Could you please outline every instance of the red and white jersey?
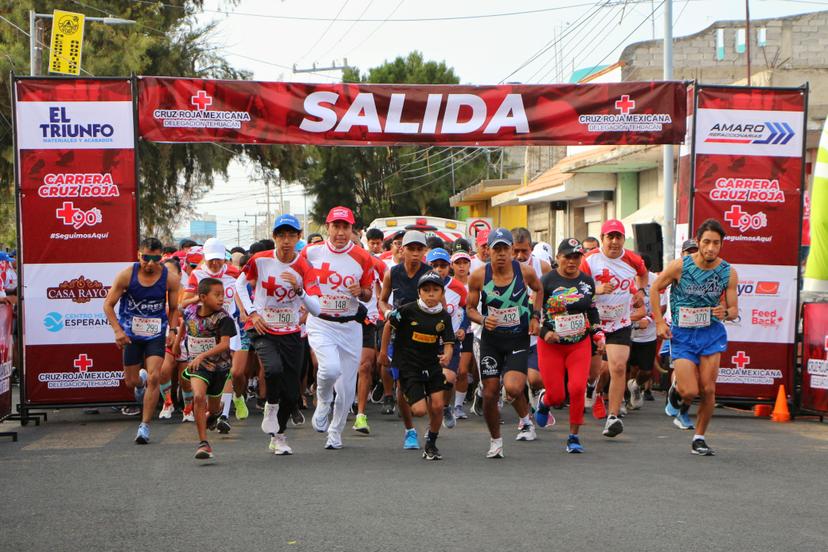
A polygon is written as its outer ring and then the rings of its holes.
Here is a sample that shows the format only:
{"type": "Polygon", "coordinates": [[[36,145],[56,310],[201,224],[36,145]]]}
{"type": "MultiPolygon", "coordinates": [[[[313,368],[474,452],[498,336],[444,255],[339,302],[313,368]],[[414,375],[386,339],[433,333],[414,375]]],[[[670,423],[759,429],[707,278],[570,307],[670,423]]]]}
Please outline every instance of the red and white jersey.
{"type": "MultiPolygon", "coordinates": [[[[656,279],[658,275],[649,271],[647,287],[645,288],[644,303],[646,311],[646,316],[651,319],[646,329],[632,329],[632,341],[642,343],[654,341],[657,339],[657,331],[655,325],[653,315],[654,309],[651,307],[650,296],[651,285],[656,279]]],[[[667,306],[668,296],[663,289],[660,294],[660,307],[667,306]]]]}
{"type": "Polygon", "coordinates": [[[360,302],[346,288],[357,283],[363,288],[371,288],[375,277],[374,266],[371,255],[362,248],[350,243],[341,250],[335,250],[328,241],[306,247],[300,256],[314,269],[321,294],[320,301],[321,313],[335,317],[355,316],[360,302]]]}
{"type": "Polygon", "coordinates": [[[602,251],[600,247],[588,253],[583,259],[580,268],[583,272],[593,277],[597,286],[610,281],[615,287],[613,292],[608,294],[596,295],[594,301],[599,312],[602,329],[606,332],[614,332],[631,325],[630,315],[631,299],[630,295],[636,293],[635,276],[647,276],[648,272],[640,256],[630,251],[624,249],[619,257],[614,259],[607,257],[602,251]]]}
{"type": "Polygon", "coordinates": [[[212,274],[207,270],[206,266],[203,264],[192,270],[188,278],[185,292],[188,293],[198,294],[198,285],[201,280],[208,277],[219,279],[224,284],[224,310],[234,319],[238,318],[238,308],[235,299],[236,288],[235,283],[240,273],[239,269],[234,266],[225,264],[217,275],[212,274]]]}
{"type": "MultiPolygon", "coordinates": [[[[368,319],[371,323],[375,323],[382,318],[378,308],[378,295],[376,292],[376,288],[374,286],[371,299],[367,302],[359,301],[366,306],[368,313],[367,315],[368,319]]],[[[386,269],[386,264],[377,257],[371,255],[371,259],[373,266],[373,270],[375,277],[375,281],[381,286],[386,269]]]]}
{"type": "Polygon", "coordinates": [[[468,292],[465,286],[458,280],[451,277],[445,287],[445,294],[446,310],[451,317],[453,330],[457,332],[463,320],[468,292]]]}
{"type": "MultiPolygon", "coordinates": [[[[257,281],[253,293],[253,304],[257,312],[265,321],[268,333],[279,335],[295,333],[300,331],[300,309],[303,300],[295,292],[292,285],[282,278],[282,273],[289,272],[296,278],[298,285],[304,288],[306,292],[312,295],[319,295],[314,271],[302,256],[296,256],[292,262],[284,263],[277,259],[275,249],[254,254],[242,270],[248,281],[257,281]]],[[[246,330],[254,328],[249,318],[245,326],[246,330]]]]}

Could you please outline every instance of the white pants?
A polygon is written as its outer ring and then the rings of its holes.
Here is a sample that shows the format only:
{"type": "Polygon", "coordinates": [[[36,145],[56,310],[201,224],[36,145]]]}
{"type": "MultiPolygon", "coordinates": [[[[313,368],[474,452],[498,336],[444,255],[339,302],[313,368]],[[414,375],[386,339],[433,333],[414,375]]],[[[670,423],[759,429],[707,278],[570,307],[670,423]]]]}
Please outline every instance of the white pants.
{"type": "Polygon", "coordinates": [[[318,402],[329,404],[334,400],[334,390],[336,395],[329,433],[335,432],[341,434],[347,422],[347,417],[354,399],[362,344],[362,328],[358,322],[335,323],[308,316],[307,327],[309,343],[317,358],[318,364],[316,393],[318,402]]]}

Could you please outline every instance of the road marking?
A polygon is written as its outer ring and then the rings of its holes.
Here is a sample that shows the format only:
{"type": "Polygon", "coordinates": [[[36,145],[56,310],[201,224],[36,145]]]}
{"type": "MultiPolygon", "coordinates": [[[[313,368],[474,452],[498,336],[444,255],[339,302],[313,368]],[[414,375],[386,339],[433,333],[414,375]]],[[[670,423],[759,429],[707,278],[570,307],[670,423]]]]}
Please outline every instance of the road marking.
{"type": "Polygon", "coordinates": [[[58,429],[26,446],[21,450],[74,449],[88,449],[101,448],[108,444],[125,431],[133,431],[132,425],[128,428],[121,422],[106,424],[95,424],[94,428],[87,426],[76,426],[65,429],[58,429]]]}

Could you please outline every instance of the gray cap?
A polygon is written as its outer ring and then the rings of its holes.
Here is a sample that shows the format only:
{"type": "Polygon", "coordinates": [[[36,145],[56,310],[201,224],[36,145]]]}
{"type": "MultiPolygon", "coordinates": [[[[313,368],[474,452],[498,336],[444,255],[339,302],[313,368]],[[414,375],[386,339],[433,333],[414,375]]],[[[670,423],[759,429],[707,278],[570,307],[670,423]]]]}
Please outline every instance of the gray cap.
{"type": "Polygon", "coordinates": [[[407,230],[403,236],[402,245],[404,247],[410,244],[414,244],[414,243],[423,245],[424,247],[427,246],[426,237],[424,233],[420,231],[414,230],[407,230]]]}
{"type": "Polygon", "coordinates": [[[688,239],[683,242],[681,251],[683,252],[688,250],[689,249],[699,249],[698,242],[694,239],[688,239]]]}

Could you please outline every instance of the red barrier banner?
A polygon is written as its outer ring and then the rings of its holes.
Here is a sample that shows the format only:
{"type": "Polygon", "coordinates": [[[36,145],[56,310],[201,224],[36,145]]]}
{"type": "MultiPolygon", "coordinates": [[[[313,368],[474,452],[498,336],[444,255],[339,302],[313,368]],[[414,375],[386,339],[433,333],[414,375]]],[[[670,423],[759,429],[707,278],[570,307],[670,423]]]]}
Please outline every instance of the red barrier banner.
{"type": "Polygon", "coordinates": [[[136,174],[134,112],[131,80],[125,79],[18,79],[14,82],[19,210],[21,228],[20,253],[24,358],[24,403],[31,405],[60,405],[133,401],[133,394],[124,386],[121,356],[102,310],[103,300],[116,273],[136,258],[137,244],[136,174]]]}
{"type": "Polygon", "coordinates": [[[13,336],[13,307],[8,304],[0,304],[0,420],[4,419],[12,413],[12,408],[11,377],[13,365],[13,349],[14,345],[13,336]]]}
{"type": "Polygon", "coordinates": [[[142,139],[159,142],[201,142],[377,146],[407,144],[476,146],[681,143],[685,133],[686,85],[680,82],[632,82],[599,84],[463,86],[453,85],[326,84],[236,81],[150,77],[139,77],[139,125],[142,139]]]}
{"type": "Polygon", "coordinates": [[[717,394],[723,397],[772,399],[776,397],[778,384],[784,384],[788,393],[792,392],[794,365],[794,348],[797,314],[799,248],[801,235],[806,89],[787,89],[707,86],[699,84],[695,109],[692,217],[691,232],[707,217],[721,221],[727,232],[721,254],[738,272],[739,319],[728,325],[729,350],[722,355],[717,394]]]}
{"type": "Polygon", "coordinates": [[[801,408],[809,411],[828,414],[828,303],[804,303],[803,308],[803,331],[804,335],[803,344],[801,408]]]}

